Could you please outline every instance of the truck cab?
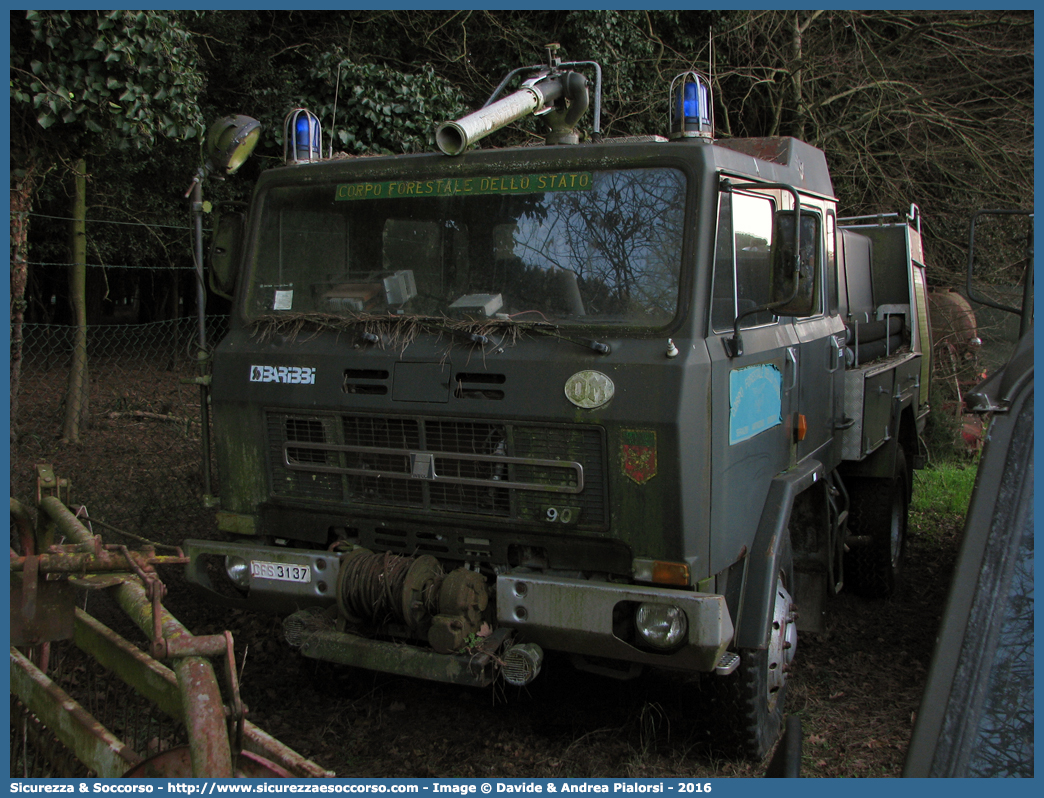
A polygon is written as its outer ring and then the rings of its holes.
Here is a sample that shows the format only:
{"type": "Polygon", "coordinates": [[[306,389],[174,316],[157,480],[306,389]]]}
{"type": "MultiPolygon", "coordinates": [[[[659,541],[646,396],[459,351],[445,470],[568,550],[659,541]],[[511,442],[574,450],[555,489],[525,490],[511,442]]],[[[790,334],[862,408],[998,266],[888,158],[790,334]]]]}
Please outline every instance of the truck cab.
{"type": "MultiPolygon", "coordinates": [[[[699,674],[717,684],[713,727],[741,754],[764,757],[781,728],[786,679],[800,624],[817,629],[825,597],[841,588],[851,519],[864,584],[893,569],[910,491],[905,460],[918,457],[917,430],[927,410],[919,220],[902,218],[841,224],[824,152],[792,138],[717,140],[705,133],[706,104],[690,136],[688,105],[671,134],[537,146],[296,163],[264,172],[234,236],[235,302],[229,333],[214,351],[211,402],[221,498],[217,521],[228,541],[186,541],[191,582],[216,602],[282,613],[286,637],[307,657],[479,687],[499,678],[521,685],[538,676],[546,651],[563,652],[581,669],[625,679],[650,666],[699,674]],[[878,356],[866,348],[884,325],[886,344],[878,356]],[[883,495],[891,516],[874,515],[883,495]]],[[[575,70],[554,61],[531,79],[550,112],[577,104],[575,70]]],[[[670,107],[710,95],[706,78],[692,72],[671,90],[670,107]]]]}

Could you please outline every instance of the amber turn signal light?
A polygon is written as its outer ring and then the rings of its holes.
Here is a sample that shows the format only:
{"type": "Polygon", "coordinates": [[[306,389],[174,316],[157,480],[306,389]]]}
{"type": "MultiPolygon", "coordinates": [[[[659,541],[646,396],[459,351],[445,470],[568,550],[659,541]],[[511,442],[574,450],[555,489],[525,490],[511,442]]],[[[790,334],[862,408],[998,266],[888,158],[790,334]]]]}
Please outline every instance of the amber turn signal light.
{"type": "Polygon", "coordinates": [[[662,584],[680,586],[688,586],[690,581],[690,575],[689,566],[685,563],[654,561],[652,571],[652,577],[651,581],[656,584],[662,584]]]}
{"type": "Polygon", "coordinates": [[[799,442],[804,440],[806,436],[808,428],[807,420],[805,415],[798,413],[796,416],[793,431],[795,441],[799,442]]]}

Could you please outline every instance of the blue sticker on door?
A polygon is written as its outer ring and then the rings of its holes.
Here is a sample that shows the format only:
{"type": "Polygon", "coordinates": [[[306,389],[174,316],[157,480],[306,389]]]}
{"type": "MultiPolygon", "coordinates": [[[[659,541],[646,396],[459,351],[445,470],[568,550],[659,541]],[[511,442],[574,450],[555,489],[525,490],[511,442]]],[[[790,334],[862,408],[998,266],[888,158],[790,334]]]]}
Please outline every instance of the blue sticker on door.
{"type": "Polygon", "coordinates": [[[764,431],[782,423],[781,405],[782,377],[780,370],[772,364],[760,364],[730,371],[730,418],[729,441],[731,445],[747,440],[764,431]]]}

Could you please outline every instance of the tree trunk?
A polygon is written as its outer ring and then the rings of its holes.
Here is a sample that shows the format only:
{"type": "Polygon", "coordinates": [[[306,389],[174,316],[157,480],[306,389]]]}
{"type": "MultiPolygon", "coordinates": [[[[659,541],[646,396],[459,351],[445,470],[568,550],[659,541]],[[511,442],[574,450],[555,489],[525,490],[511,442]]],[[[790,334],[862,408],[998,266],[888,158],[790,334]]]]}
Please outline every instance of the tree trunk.
{"type": "Polygon", "coordinates": [[[11,381],[10,438],[12,445],[17,439],[17,420],[23,345],[23,325],[26,306],[25,291],[27,283],[28,217],[32,202],[32,196],[35,185],[35,165],[31,163],[24,169],[24,175],[16,180],[11,195],[11,234],[12,256],[11,289],[11,381]]]}
{"type": "Polygon", "coordinates": [[[802,21],[800,11],[794,11],[791,21],[790,40],[790,65],[794,120],[791,135],[801,140],[806,140],[806,128],[809,117],[809,110],[804,83],[805,77],[805,70],[804,66],[805,56],[804,35],[810,27],[824,12],[820,11],[809,12],[807,17],[802,21]]]}
{"type": "Polygon", "coordinates": [[[794,11],[792,23],[791,51],[792,67],[792,85],[794,104],[795,121],[792,135],[799,140],[805,140],[805,124],[806,116],[803,92],[802,45],[803,28],[800,22],[800,11],[794,11]]]}
{"type": "Polygon", "coordinates": [[[70,288],[70,300],[74,312],[75,324],[73,355],[70,369],[62,437],[63,442],[79,444],[82,421],[86,418],[89,392],[88,387],[86,296],[86,247],[85,228],[86,206],[86,172],[85,159],[81,158],[76,163],[74,169],[74,191],[72,211],[71,261],[69,274],[70,288]]]}

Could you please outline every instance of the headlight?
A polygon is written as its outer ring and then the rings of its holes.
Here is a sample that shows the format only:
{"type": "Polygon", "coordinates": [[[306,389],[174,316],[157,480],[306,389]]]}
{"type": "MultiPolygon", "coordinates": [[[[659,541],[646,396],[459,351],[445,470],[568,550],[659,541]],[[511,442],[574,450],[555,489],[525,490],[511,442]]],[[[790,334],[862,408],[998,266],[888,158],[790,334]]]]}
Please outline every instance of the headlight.
{"type": "Polygon", "coordinates": [[[668,650],[680,646],[687,633],[687,619],[683,610],[677,606],[654,603],[641,603],[635,613],[635,625],[642,639],[652,647],[662,650],[668,650]]]}
{"type": "Polygon", "coordinates": [[[244,590],[248,589],[250,585],[249,568],[247,561],[239,556],[229,555],[225,559],[225,566],[226,572],[230,580],[239,588],[244,590]]]}

